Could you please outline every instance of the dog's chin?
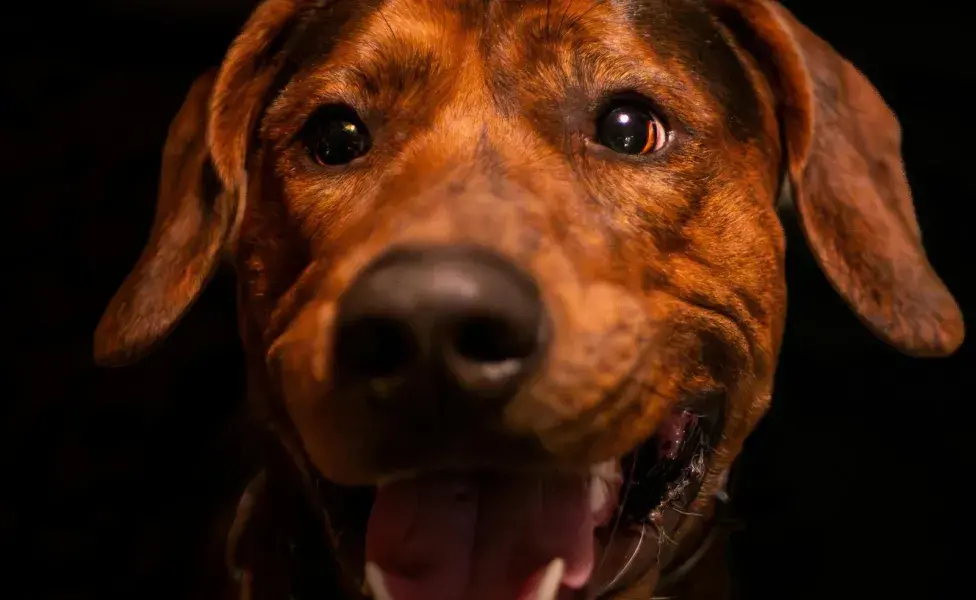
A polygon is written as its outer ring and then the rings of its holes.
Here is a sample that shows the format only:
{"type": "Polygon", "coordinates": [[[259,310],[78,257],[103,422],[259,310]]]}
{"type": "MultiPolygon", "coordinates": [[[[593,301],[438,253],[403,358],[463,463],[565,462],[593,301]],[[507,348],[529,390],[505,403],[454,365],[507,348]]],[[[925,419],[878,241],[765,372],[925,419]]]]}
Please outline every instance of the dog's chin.
{"type": "Polygon", "coordinates": [[[335,548],[349,585],[376,600],[423,600],[437,596],[475,600],[543,600],[598,597],[637,579],[656,565],[660,540],[665,539],[674,525],[663,518],[664,513],[682,514],[698,494],[723,425],[722,400],[711,398],[675,408],[651,438],[622,458],[591,466],[587,473],[480,470],[413,473],[385,480],[375,487],[344,487],[326,481],[323,497],[335,548]]]}

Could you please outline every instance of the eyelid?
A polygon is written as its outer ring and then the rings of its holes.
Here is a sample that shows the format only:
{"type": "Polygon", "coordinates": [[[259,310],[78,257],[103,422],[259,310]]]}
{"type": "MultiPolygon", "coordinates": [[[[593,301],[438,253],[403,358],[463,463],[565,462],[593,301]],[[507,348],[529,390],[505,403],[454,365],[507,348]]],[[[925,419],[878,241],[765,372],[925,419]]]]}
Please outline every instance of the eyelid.
{"type": "Polygon", "coordinates": [[[368,126],[355,108],[345,103],[336,102],[320,105],[313,110],[287,139],[282,140],[279,147],[290,146],[297,143],[306,144],[310,135],[316,134],[316,128],[322,124],[323,119],[336,118],[346,119],[351,123],[361,125],[369,131],[368,126]]]}
{"type": "Polygon", "coordinates": [[[634,90],[624,90],[622,91],[612,91],[602,95],[595,103],[595,114],[601,117],[620,105],[629,105],[646,110],[657,119],[666,130],[672,129],[668,113],[661,108],[659,104],[646,95],[634,90]]]}
{"type": "Polygon", "coordinates": [[[629,102],[646,108],[656,116],[664,127],[668,134],[667,139],[670,145],[688,138],[697,136],[697,127],[690,123],[678,108],[672,109],[661,101],[661,97],[673,98],[673,94],[654,94],[652,86],[643,84],[639,80],[632,85],[608,89],[592,101],[591,108],[591,114],[600,115],[604,114],[616,103],[629,102]]]}

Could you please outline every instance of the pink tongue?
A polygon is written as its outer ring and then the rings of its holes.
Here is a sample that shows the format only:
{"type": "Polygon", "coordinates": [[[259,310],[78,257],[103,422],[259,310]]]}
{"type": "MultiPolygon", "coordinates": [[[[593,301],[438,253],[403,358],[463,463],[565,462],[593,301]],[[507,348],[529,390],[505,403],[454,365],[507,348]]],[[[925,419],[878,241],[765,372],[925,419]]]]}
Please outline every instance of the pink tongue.
{"type": "Polygon", "coordinates": [[[533,593],[543,570],[555,558],[562,558],[567,566],[562,585],[578,589],[584,585],[593,567],[593,530],[595,526],[589,507],[587,482],[579,476],[515,477],[459,475],[432,476],[395,483],[379,489],[367,528],[366,559],[382,569],[387,588],[395,600],[534,600],[533,593]]]}

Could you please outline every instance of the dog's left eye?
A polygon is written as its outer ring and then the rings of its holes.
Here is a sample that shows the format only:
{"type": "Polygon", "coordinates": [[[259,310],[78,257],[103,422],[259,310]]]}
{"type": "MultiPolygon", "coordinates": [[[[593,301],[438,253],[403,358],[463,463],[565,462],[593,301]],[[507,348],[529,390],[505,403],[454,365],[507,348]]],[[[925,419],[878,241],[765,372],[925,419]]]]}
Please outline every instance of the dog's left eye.
{"type": "Polygon", "coordinates": [[[667,131],[660,119],[649,110],[640,106],[628,104],[618,104],[609,108],[597,122],[596,138],[599,143],[621,154],[636,155],[646,155],[661,150],[667,141],[667,131]]]}
{"type": "Polygon", "coordinates": [[[351,107],[340,105],[331,105],[322,108],[311,117],[302,134],[303,142],[310,156],[319,164],[325,166],[344,165],[366,154],[371,148],[372,140],[368,130],[351,107]]]}

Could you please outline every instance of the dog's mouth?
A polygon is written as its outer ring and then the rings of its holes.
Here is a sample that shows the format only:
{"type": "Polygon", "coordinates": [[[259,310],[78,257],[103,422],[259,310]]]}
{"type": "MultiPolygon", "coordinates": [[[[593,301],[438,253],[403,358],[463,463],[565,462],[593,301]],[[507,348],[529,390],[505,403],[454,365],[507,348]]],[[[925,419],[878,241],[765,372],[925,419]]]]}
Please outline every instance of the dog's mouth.
{"type": "Polygon", "coordinates": [[[328,509],[335,542],[347,551],[358,547],[365,556],[364,577],[350,577],[363,583],[364,594],[377,600],[426,600],[433,597],[472,600],[545,600],[600,597],[620,587],[654,565],[655,560],[638,560],[639,550],[656,560],[660,553],[657,546],[671,528],[661,517],[669,508],[681,513],[698,494],[712,448],[717,444],[722,422],[721,403],[717,400],[676,408],[648,441],[620,460],[593,465],[587,474],[462,471],[426,473],[372,488],[342,488],[347,496],[338,512],[328,509]],[[643,543],[634,545],[635,531],[643,543]],[[352,533],[365,529],[365,536],[352,533]],[[362,537],[362,544],[349,538],[362,537]]]}

